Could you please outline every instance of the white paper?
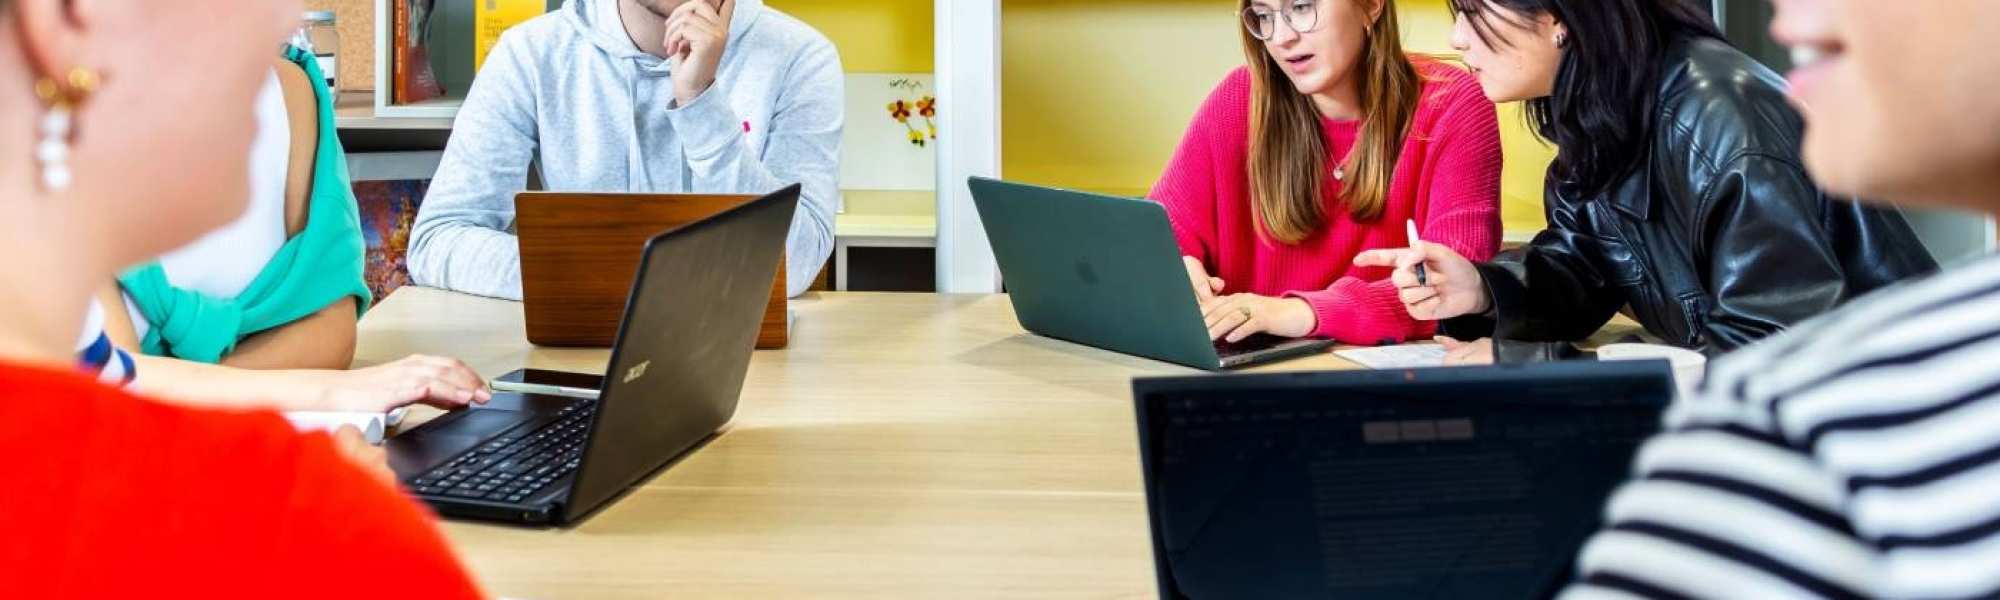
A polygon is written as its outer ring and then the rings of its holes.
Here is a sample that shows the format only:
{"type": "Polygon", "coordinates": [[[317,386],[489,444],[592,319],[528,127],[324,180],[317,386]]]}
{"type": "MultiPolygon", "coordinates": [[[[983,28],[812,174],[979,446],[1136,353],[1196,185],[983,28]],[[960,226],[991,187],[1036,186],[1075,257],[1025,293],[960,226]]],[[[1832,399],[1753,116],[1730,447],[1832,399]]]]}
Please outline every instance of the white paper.
{"type": "Polygon", "coordinates": [[[1338,356],[1371,369],[1391,369],[1437,367],[1442,366],[1447,352],[1441,344],[1405,344],[1400,345],[1351,349],[1334,352],[1338,356]]]}

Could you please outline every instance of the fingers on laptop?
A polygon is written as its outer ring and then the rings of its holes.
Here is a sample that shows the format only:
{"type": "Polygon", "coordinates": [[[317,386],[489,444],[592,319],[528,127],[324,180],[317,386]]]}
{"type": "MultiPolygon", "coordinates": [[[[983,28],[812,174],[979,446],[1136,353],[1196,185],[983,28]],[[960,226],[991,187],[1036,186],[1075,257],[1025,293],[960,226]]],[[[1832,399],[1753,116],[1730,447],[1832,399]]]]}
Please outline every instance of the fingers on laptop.
{"type": "Polygon", "coordinates": [[[451,358],[428,356],[422,356],[432,370],[431,375],[434,381],[440,382],[463,394],[468,402],[484,402],[491,399],[491,393],[482,377],[462,361],[451,358]]]}
{"type": "Polygon", "coordinates": [[[1189,276],[1190,282],[1197,296],[1198,302],[1205,307],[1216,300],[1223,288],[1223,280],[1209,275],[1205,267],[1200,260],[1190,256],[1183,256],[1183,262],[1189,276]]]}
{"type": "Polygon", "coordinates": [[[410,404],[421,403],[445,409],[452,409],[490,400],[491,393],[482,377],[462,362],[455,359],[423,355],[413,355],[392,363],[344,373],[346,394],[377,394],[377,399],[368,400],[371,410],[386,410],[410,404]]]}
{"type": "Polygon", "coordinates": [[[1252,304],[1257,297],[1248,293],[1222,297],[1204,307],[1204,318],[1211,340],[1223,340],[1233,343],[1268,329],[1268,324],[1264,322],[1262,313],[1253,309],[1252,304]]]}

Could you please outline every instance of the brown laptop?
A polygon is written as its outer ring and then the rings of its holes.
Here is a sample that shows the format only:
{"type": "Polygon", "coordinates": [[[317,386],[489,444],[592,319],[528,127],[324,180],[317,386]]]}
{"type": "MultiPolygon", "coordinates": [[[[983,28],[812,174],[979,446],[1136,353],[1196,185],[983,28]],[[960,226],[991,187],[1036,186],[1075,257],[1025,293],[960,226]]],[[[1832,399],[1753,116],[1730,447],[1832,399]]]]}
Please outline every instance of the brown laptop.
{"type": "MultiPolygon", "coordinates": [[[[519,240],[527,340],[536,345],[572,347],[611,347],[647,240],[663,232],[702,219],[756,198],[751,195],[619,194],[524,192],[516,196],[516,232],[519,240]]],[[[760,349],[783,348],[788,342],[786,276],[782,257],[755,346],[760,349]]]]}

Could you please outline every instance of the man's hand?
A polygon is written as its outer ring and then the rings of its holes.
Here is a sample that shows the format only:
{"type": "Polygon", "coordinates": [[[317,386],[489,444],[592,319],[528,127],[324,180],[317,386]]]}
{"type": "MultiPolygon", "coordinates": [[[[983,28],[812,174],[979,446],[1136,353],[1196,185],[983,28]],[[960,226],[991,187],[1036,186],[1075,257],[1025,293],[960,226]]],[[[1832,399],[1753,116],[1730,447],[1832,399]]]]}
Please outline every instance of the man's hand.
{"type": "Polygon", "coordinates": [[[665,36],[665,48],[668,55],[676,60],[672,74],[673,90],[679,107],[690,104],[713,85],[728,39],[730,20],[734,10],[734,0],[689,0],[674,10],[668,17],[665,36]]]}

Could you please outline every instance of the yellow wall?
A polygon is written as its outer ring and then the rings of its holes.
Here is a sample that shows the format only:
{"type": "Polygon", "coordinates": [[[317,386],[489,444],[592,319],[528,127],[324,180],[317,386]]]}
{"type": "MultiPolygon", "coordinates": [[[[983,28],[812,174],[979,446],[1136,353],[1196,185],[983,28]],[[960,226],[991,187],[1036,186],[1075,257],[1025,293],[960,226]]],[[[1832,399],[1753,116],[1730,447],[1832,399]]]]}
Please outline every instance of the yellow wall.
{"type": "Polygon", "coordinates": [[[1223,75],[1242,63],[1230,2],[1211,0],[1116,0],[1093,2],[1062,0],[1003,0],[1002,37],[1002,173],[1006,178],[1120,194],[1142,195],[1149,189],[1179,141],[1192,114],[1223,75]]]}
{"type": "MultiPolygon", "coordinates": [[[[1002,73],[1003,175],[1012,179],[1136,196],[1148,190],[1174,149],[1195,109],[1225,73],[1243,63],[1233,2],[1225,0],[1105,0],[1091,3],[1068,0],[1003,0],[1002,73]]],[[[1541,176],[1553,152],[1533,139],[1514,106],[1502,106],[1500,116],[1507,167],[1503,179],[1503,211],[1508,230],[1541,229],[1541,176]]],[[[1408,47],[1416,51],[1447,54],[1451,17],[1443,0],[1409,0],[1399,3],[1408,47]]]]}
{"type": "MultiPolygon", "coordinates": [[[[767,0],[767,4],[798,18],[824,33],[837,47],[846,71],[852,73],[931,73],[934,68],[934,3],[929,0],[767,0]]],[[[842,190],[845,212],[850,215],[923,215],[935,213],[935,194],[931,192],[905,192],[874,190],[842,190]]]]}
{"type": "MultiPolygon", "coordinates": [[[[1554,155],[1554,149],[1535,135],[1525,119],[1520,102],[1498,106],[1498,117],[1506,162],[1502,182],[1502,202],[1503,222],[1509,231],[1534,231],[1545,227],[1542,192],[1545,172],[1554,155]]],[[[1454,57],[1457,53],[1449,47],[1449,38],[1453,22],[1446,0],[1405,0],[1398,3],[1399,16],[1403,21],[1405,47],[1414,51],[1454,57]]]]}
{"type": "Polygon", "coordinates": [[[934,64],[934,3],[930,0],[768,0],[767,4],[809,23],[829,37],[840,51],[845,71],[864,73],[930,73],[934,64]]]}

